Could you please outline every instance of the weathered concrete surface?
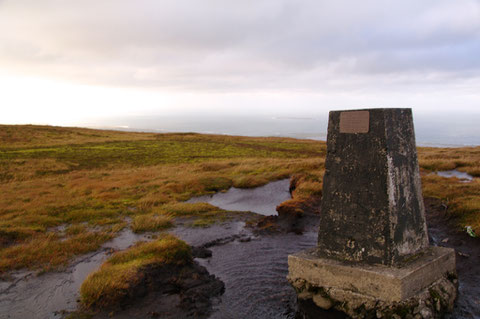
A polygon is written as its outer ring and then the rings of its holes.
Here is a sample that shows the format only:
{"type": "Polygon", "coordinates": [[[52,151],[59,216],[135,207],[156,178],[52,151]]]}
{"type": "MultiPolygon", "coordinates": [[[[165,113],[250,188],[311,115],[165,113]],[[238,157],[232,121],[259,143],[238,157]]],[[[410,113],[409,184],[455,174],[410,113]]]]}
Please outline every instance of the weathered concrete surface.
{"type": "MultiPolygon", "coordinates": [[[[319,257],[315,249],[311,249],[289,256],[289,272],[288,279],[297,292],[299,300],[312,300],[317,307],[327,310],[332,309],[342,312],[353,318],[441,318],[443,313],[452,311],[457,294],[458,283],[456,279],[455,266],[455,253],[453,249],[441,247],[432,247],[405,264],[401,268],[397,268],[381,265],[357,265],[319,257]]],[[[310,319],[308,310],[303,316],[310,319]]]]}
{"type": "Polygon", "coordinates": [[[432,247],[400,268],[389,267],[381,265],[354,265],[335,260],[319,257],[315,248],[288,256],[289,270],[288,281],[293,282],[299,279],[304,280],[314,286],[326,289],[332,288],[354,293],[360,293],[366,297],[389,302],[398,302],[410,298],[446,274],[455,274],[455,253],[453,249],[441,247],[432,247]]]}
{"type": "MultiPolygon", "coordinates": [[[[422,196],[411,109],[370,109],[364,110],[330,112],[327,141],[327,149],[318,241],[316,248],[289,256],[289,280],[296,290],[299,300],[311,300],[305,304],[314,304],[321,309],[335,309],[355,318],[435,318],[452,309],[457,295],[457,287],[454,250],[440,247],[429,247],[424,205],[422,196]]],[[[304,317],[309,317],[305,311],[304,317]]]]}
{"type": "Polygon", "coordinates": [[[339,260],[374,264],[395,265],[412,255],[420,252],[428,247],[428,240],[417,158],[411,109],[370,109],[355,111],[330,111],[327,142],[327,153],[324,177],[321,220],[318,241],[319,254],[325,257],[339,260]]]}

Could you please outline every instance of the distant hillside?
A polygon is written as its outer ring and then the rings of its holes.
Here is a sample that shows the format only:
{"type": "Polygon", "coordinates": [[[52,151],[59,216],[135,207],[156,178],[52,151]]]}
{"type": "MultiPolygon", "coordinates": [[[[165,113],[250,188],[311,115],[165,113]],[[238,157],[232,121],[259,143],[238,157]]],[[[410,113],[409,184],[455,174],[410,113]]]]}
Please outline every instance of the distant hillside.
{"type": "Polygon", "coordinates": [[[84,128],[70,127],[47,126],[31,125],[0,125],[0,148],[6,148],[27,146],[31,147],[36,146],[44,146],[70,144],[76,144],[92,142],[102,142],[128,140],[146,140],[155,138],[155,134],[149,133],[126,132],[109,130],[97,130],[84,128]]]}

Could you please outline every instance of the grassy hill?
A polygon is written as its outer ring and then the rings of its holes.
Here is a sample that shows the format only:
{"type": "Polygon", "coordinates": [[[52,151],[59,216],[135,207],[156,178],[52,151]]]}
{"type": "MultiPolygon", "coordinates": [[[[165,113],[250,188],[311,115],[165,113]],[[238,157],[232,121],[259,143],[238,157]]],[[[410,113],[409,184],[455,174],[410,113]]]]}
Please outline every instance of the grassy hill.
{"type": "MultiPolygon", "coordinates": [[[[181,203],[190,197],[225,190],[231,187],[253,187],[296,174],[301,176],[301,182],[294,195],[294,200],[305,198],[321,190],[326,147],[324,142],[286,138],[261,138],[192,134],[156,134],[26,125],[16,126],[0,125],[0,274],[14,269],[27,268],[54,269],[66,264],[73,256],[97,249],[124,227],[130,227],[135,231],[160,230],[173,226],[178,216],[195,216],[198,220],[191,225],[207,225],[219,218],[228,218],[229,213],[209,205],[181,203]]],[[[480,147],[455,149],[419,148],[419,155],[425,196],[441,198],[448,206],[448,213],[455,217],[456,227],[471,225],[480,234],[480,185],[477,179],[470,183],[463,183],[456,179],[447,179],[430,173],[436,170],[459,169],[476,176],[480,175],[480,147]]]]}

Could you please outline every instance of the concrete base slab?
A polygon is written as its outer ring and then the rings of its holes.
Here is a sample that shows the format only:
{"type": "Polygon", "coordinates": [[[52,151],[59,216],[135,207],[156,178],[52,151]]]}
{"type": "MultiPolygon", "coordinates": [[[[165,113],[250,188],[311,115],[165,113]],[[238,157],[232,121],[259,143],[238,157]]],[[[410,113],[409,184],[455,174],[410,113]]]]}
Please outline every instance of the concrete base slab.
{"type": "Polygon", "coordinates": [[[428,311],[424,309],[424,313],[436,313],[436,307],[445,312],[452,309],[457,293],[457,288],[455,264],[455,253],[453,249],[441,247],[430,247],[424,252],[414,256],[399,267],[391,267],[380,265],[353,264],[319,257],[316,253],[316,248],[288,256],[289,272],[288,279],[296,289],[300,298],[306,299],[310,298],[320,307],[325,309],[334,308],[345,312],[351,316],[361,318],[353,310],[357,308],[363,311],[379,311],[378,316],[393,309],[411,307],[409,313],[414,314],[414,307],[419,313],[422,302],[428,311]],[[437,299],[440,306],[434,306],[437,299]]]}

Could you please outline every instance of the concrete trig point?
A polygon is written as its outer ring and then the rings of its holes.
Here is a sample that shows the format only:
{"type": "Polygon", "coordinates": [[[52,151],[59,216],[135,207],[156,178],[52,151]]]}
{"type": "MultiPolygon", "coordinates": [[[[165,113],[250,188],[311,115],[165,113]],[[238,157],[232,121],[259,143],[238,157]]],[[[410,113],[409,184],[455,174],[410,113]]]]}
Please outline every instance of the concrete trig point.
{"type": "Polygon", "coordinates": [[[372,316],[380,318],[393,316],[417,318],[432,318],[452,310],[457,291],[455,264],[455,253],[453,249],[429,246],[415,142],[411,109],[368,109],[351,111],[331,111],[329,117],[326,159],[318,243],[318,247],[289,256],[289,280],[297,291],[300,303],[310,299],[320,308],[341,310],[355,319],[372,316]]]}

